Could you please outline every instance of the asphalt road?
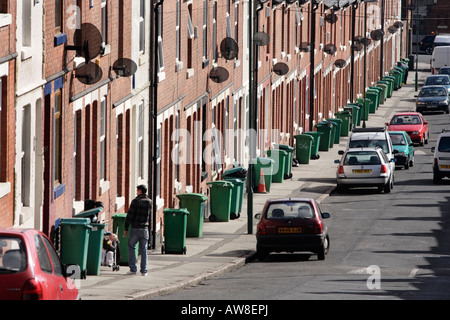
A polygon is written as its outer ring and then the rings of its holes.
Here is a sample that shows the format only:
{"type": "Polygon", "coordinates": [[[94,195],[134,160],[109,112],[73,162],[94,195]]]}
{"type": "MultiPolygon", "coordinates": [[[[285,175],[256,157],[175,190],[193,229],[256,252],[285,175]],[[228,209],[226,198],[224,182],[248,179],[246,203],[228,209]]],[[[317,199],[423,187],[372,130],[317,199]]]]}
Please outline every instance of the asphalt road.
{"type": "MultiPolygon", "coordinates": [[[[442,128],[450,125],[450,115],[439,114],[424,114],[430,125],[430,142],[422,147],[416,146],[415,166],[407,170],[397,168],[394,188],[390,194],[379,193],[376,189],[359,189],[344,193],[333,192],[321,205],[322,211],[331,213],[331,219],[327,220],[331,239],[331,249],[324,261],[318,261],[315,255],[301,254],[271,254],[265,262],[254,261],[233,272],[172,294],[155,298],[161,300],[252,300],[256,299],[271,300],[295,300],[299,299],[340,300],[356,299],[360,300],[433,299],[450,299],[450,180],[446,179],[439,186],[432,183],[432,155],[431,151],[442,128]]],[[[414,106],[411,99],[411,111],[414,106]]]]}

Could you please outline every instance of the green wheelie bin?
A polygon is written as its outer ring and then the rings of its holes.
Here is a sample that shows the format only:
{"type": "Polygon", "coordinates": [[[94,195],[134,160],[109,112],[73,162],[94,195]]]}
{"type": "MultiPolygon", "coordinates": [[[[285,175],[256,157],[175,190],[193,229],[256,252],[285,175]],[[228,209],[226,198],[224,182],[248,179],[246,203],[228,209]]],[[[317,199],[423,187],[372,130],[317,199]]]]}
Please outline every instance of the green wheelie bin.
{"type": "MultiPolygon", "coordinates": [[[[129,233],[126,238],[124,236],[125,226],[125,222],[127,213],[117,213],[112,215],[113,223],[113,228],[112,232],[117,235],[119,241],[120,259],[116,261],[118,265],[128,265],[128,243],[129,233]]],[[[137,254],[139,245],[137,242],[136,247],[136,252],[137,254]]]]}
{"type": "Polygon", "coordinates": [[[362,112],[362,108],[358,105],[360,104],[349,104],[345,106],[344,109],[345,110],[351,109],[352,111],[352,125],[353,127],[357,127],[360,126],[361,122],[362,112]]]}
{"type": "Polygon", "coordinates": [[[189,215],[189,211],[185,208],[178,209],[166,208],[163,210],[164,218],[164,243],[161,249],[161,253],[186,254],[186,234],[187,216],[189,215]]]}
{"type": "Polygon", "coordinates": [[[336,129],[334,137],[334,144],[338,144],[340,143],[341,131],[343,121],[341,119],[335,118],[329,118],[331,119],[327,119],[336,127],[336,129]]]}
{"type": "MultiPolygon", "coordinates": [[[[270,192],[270,190],[272,182],[272,175],[274,170],[275,162],[274,160],[270,158],[258,157],[254,159],[253,158],[254,166],[254,182],[255,190],[257,190],[257,186],[259,185],[261,170],[262,169],[264,176],[265,188],[267,192],[270,192]]],[[[278,168],[275,169],[278,170],[278,168]]]]}
{"type": "Polygon", "coordinates": [[[242,211],[242,205],[244,197],[245,188],[245,184],[247,179],[247,169],[244,168],[239,166],[239,167],[232,168],[225,171],[222,177],[225,181],[228,178],[236,178],[240,179],[243,183],[241,189],[240,187],[241,195],[241,200],[239,203],[239,208],[238,212],[241,213],[242,211]]]}
{"type": "Polygon", "coordinates": [[[293,135],[296,140],[296,149],[295,147],[296,154],[296,158],[300,164],[309,164],[310,158],[311,158],[311,154],[312,144],[314,139],[311,135],[305,134],[301,134],[297,135],[293,135]]]}
{"type": "Polygon", "coordinates": [[[179,208],[186,208],[190,214],[187,216],[186,237],[202,237],[204,214],[204,210],[205,202],[209,199],[206,195],[199,193],[185,193],[183,194],[178,194],[176,195],[180,202],[179,208]]]}
{"type": "Polygon", "coordinates": [[[385,100],[385,95],[384,90],[380,87],[377,86],[373,87],[373,86],[368,88],[371,90],[376,90],[378,92],[379,104],[380,105],[384,104],[385,100]]]}
{"type": "Polygon", "coordinates": [[[319,159],[319,149],[321,136],[323,135],[323,132],[313,131],[307,131],[303,134],[310,135],[313,139],[311,147],[311,155],[310,159],[319,159]]]}
{"type": "Polygon", "coordinates": [[[387,82],[383,81],[378,81],[376,85],[378,87],[381,89],[382,89],[382,97],[383,103],[387,100],[388,96],[387,97],[388,91],[388,86],[387,82]]]}
{"type": "Polygon", "coordinates": [[[89,240],[87,262],[87,275],[99,275],[100,271],[102,252],[103,246],[104,230],[107,224],[97,223],[90,223],[91,231],[89,236],[89,240]]]}
{"type": "Polygon", "coordinates": [[[384,76],[382,79],[382,81],[387,81],[389,85],[389,96],[387,97],[391,97],[393,93],[395,84],[395,78],[390,76],[384,76]]]}
{"type": "Polygon", "coordinates": [[[363,98],[360,98],[356,99],[357,103],[360,107],[362,111],[361,114],[361,120],[363,120],[368,121],[370,109],[370,98],[369,100],[366,96],[365,103],[363,98]]]}
{"type": "Polygon", "coordinates": [[[341,129],[340,133],[341,132],[340,136],[343,137],[348,137],[351,127],[351,112],[349,111],[344,111],[346,110],[342,111],[339,111],[335,113],[335,116],[342,121],[341,129]]]}
{"type": "Polygon", "coordinates": [[[369,112],[370,114],[374,114],[376,111],[378,107],[379,101],[378,96],[378,92],[371,90],[367,90],[366,93],[366,100],[369,100],[369,112]]]}
{"type": "Polygon", "coordinates": [[[330,144],[334,143],[333,142],[332,137],[333,125],[331,124],[321,122],[315,125],[315,127],[318,132],[322,132],[323,133],[321,137],[319,147],[319,151],[328,151],[330,147],[330,144]]]}
{"type": "Polygon", "coordinates": [[[274,164],[272,174],[272,182],[281,183],[283,182],[287,156],[287,152],[283,150],[277,149],[266,150],[268,157],[274,160],[274,164]]]}
{"type": "Polygon", "coordinates": [[[232,190],[234,186],[232,182],[221,180],[209,182],[207,184],[210,188],[210,204],[211,214],[209,218],[210,221],[228,222],[230,220],[231,204],[231,200],[232,190]]]}
{"type": "Polygon", "coordinates": [[[288,179],[292,178],[292,172],[291,174],[292,168],[292,164],[294,148],[288,145],[279,144],[278,147],[280,149],[287,152],[287,156],[285,160],[284,179],[288,179]]]}
{"type": "Polygon", "coordinates": [[[60,255],[61,259],[64,264],[75,264],[80,266],[81,276],[82,280],[86,278],[87,270],[87,260],[88,254],[89,238],[92,227],[90,224],[91,219],[85,218],[63,218],[60,223],[61,225],[61,232],[60,230],[61,242],[60,255]]]}
{"type": "Polygon", "coordinates": [[[233,183],[233,186],[231,196],[230,219],[233,220],[239,218],[241,210],[244,193],[244,188],[245,182],[246,181],[239,178],[225,177],[223,177],[223,180],[228,181],[233,183]]]}

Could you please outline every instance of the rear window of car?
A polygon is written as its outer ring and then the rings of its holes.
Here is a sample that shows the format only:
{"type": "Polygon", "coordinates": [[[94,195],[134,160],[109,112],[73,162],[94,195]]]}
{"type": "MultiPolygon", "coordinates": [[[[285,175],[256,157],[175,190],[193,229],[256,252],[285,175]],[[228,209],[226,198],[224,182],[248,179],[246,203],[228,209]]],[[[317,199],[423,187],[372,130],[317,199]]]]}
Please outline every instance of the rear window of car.
{"type": "Polygon", "coordinates": [[[343,164],[346,165],[374,165],[381,164],[381,161],[379,155],[376,151],[360,151],[356,152],[350,152],[346,154],[343,164]]]}
{"type": "Polygon", "coordinates": [[[443,96],[447,95],[447,91],[443,88],[422,88],[422,89],[419,94],[419,97],[424,97],[439,96],[443,96]]]}
{"type": "Polygon", "coordinates": [[[444,76],[440,77],[428,77],[425,82],[425,85],[445,85],[449,84],[449,80],[447,76],[444,76]]]}
{"type": "Polygon", "coordinates": [[[382,148],[385,153],[388,153],[389,151],[388,147],[387,142],[386,140],[377,140],[368,139],[364,140],[350,140],[349,144],[349,148],[382,148]]]}
{"type": "Polygon", "coordinates": [[[439,152],[450,152],[450,136],[445,136],[440,138],[438,149],[439,152]]]}
{"type": "Polygon", "coordinates": [[[420,124],[421,122],[420,117],[416,115],[397,115],[392,118],[390,124],[393,125],[401,125],[420,124]]]}
{"type": "Polygon", "coordinates": [[[450,75],[450,68],[441,68],[439,72],[439,74],[446,74],[450,75]]]}
{"type": "Polygon", "coordinates": [[[0,274],[11,274],[18,273],[24,271],[27,267],[27,258],[26,251],[24,243],[21,238],[17,237],[12,237],[0,236],[0,274]]]}
{"type": "Polygon", "coordinates": [[[274,203],[270,205],[268,209],[266,214],[266,218],[270,220],[278,220],[298,218],[307,219],[315,218],[313,206],[308,202],[286,202],[284,203],[274,203]]]}
{"type": "Polygon", "coordinates": [[[392,144],[397,145],[406,145],[407,143],[404,136],[401,134],[390,134],[391,140],[392,140],[392,144]]]}

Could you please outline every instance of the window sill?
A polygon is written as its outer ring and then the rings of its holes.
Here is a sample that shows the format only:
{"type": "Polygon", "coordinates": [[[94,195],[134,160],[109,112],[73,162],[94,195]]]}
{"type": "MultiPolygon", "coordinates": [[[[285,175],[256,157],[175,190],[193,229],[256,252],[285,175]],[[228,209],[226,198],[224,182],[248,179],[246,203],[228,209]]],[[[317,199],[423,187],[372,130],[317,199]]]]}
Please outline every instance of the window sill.
{"type": "Polygon", "coordinates": [[[101,180],[100,181],[100,195],[101,195],[107,191],[108,191],[110,187],[110,183],[109,181],[101,180]]]}
{"type": "Polygon", "coordinates": [[[54,199],[56,199],[61,196],[61,195],[65,193],[65,184],[61,184],[57,185],[54,189],[54,199]]]}
{"type": "Polygon", "coordinates": [[[0,183],[0,198],[4,197],[5,196],[11,192],[11,183],[9,182],[4,182],[0,183]]]}
{"type": "Polygon", "coordinates": [[[0,28],[6,26],[11,25],[12,21],[12,15],[10,14],[0,13],[0,28]]]}

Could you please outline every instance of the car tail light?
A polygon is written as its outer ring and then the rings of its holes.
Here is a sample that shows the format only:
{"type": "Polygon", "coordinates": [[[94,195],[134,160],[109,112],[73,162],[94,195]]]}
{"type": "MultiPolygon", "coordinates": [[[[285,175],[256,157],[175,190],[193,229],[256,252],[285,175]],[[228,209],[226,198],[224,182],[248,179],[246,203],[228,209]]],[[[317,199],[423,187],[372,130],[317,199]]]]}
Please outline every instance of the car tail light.
{"type": "Polygon", "coordinates": [[[317,221],[314,226],[314,230],[313,233],[315,234],[319,234],[323,233],[323,226],[321,221],[317,221]]]}
{"type": "Polygon", "coordinates": [[[264,235],[266,234],[266,227],[264,223],[260,222],[257,227],[257,234],[264,235]]]}
{"type": "Polygon", "coordinates": [[[437,169],[438,165],[438,158],[434,158],[434,167],[436,167],[437,169]]]}
{"type": "Polygon", "coordinates": [[[383,164],[381,167],[380,173],[387,173],[387,165],[383,164]]]}
{"type": "Polygon", "coordinates": [[[34,279],[28,279],[23,288],[22,295],[22,299],[25,300],[42,300],[43,298],[43,293],[41,284],[34,279]]]}
{"type": "Polygon", "coordinates": [[[344,169],[344,168],[341,164],[338,169],[338,175],[345,176],[344,169]]]}

